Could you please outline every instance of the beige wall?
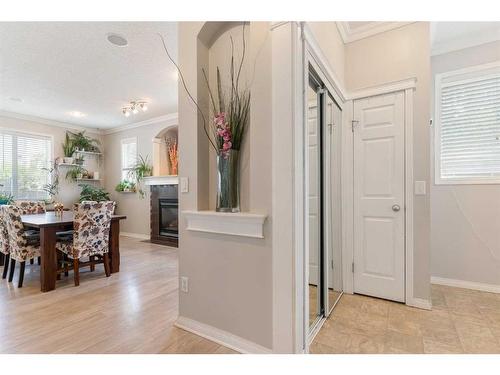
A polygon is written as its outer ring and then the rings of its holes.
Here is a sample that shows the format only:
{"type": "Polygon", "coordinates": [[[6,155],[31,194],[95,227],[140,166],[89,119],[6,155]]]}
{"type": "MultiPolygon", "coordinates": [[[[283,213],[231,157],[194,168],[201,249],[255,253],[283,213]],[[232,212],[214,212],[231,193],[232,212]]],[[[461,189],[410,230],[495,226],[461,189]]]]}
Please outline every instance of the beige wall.
{"type": "MultiPolygon", "coordinates": [[[[179,315],[183,316],[228,332],[268,348],[272,347],[272,241],[270,229],[270,218],[265,225],[265,239],[257,239],[186,231],[185,219],[180,215],[179,275],[189,277],[189,293],[180,293],[179,315]]],[[[265,212],[271,216],[271,166],[269,161],[271,157],[269,130],[271,126],[270,109],[270,81],[266,79],[270,72],[268,43],[269,23],[251,23],[248,47],[249,59],[253,62],[258,51],[255,79],[252,86],[251,121],[247,146],[244,157],[248,159],[248,172],[252,177],[247,184],[248,190],[242,198],[249,210],[265,212]]],[[[180,170],[180,176],[189,178],[190,192],[180,194],[180,210],[207,209],[215,198],[209,190],[208,161],[208,145],[195,109],[180,85],[179,90],[179,120],[180,170]]],[[[203,66],[210,70],[216,68],[209,65],[210,46],[219,35],[221,25],[216,23],[205,24],[188,22],[179,24],[179,62],[189,88],[204,110],[208,109],[208,94],[199,68],[203,66]],[[197,38],[202,30],[201,39],[197,38]]],[[[222,58],[230,56],[229,49],[222,58]]]]}
{"type": "MultiPolygon", "coordinates": [[[[61,126],[57,126],[44,124],[44,120],[37,121],[35,118],[28,120],[0,115],[0,128],[4,128],[20,132],[35,133],[52,136],[53,140],[53,154],[54,158],[63,157],[62,144],[64,142],[65,136],[67,130],[74,132],[76,131],[73,126],[67,125],[60,123],[61,126]]],[[[78,201],[81,190],[76,183],[68,181],[64,178],[68,169],[67,167],[60,167],[60,182],[59,193],[55,200],[62,202],[67,208],[71,207],[74,202],[78,201]]],[[[102,183],[106,182],[103,172],[103,159],[98,163],[96,158],[92,156],[86,156],[84,167],[90,171],[100,171],[101,178],[103,179],[102,183]]],[[[92,129],[88,129],[86,134],[102,141],[102,139],[98,133],[92,133],[92,129]]],[[[100,148],[105,152],[104,147],[100,148]]],[[[99,184],[93,181],[92,184],[99,184]]]]}
{"type": "Polygon", "coordinates": [[[330,66],[343,86],[345,86],[345,47],[342,39],[337,27],[336,22],[307,22],[307,24],[310,28],[325,57],[326,57],[330,66]]]}
{"type": "Polygon", "coordinates": [[[137,194],[127,194],[116,192],[115,188],[121,179],[121,140],[128,138],[137,138],[137,152],[144,157],[148,156],[149,163],[153,164],[153,138],[157,136],[160,132],[171,125],[161,122],[158,123],[142,126],[136,128],[104,135],[103,140],[106,150],[105,164],[106,188],[111,194],[112,199],[117,202],[116,212],[127,216],[127,220],[122,221],[121,226],[121,231],[134,234],[149,236],[150,232],[150,195],[148,186],[142,186],[146,194],[143,199],[137,194]]]}
{"type": "MultiPolygon", "coordinates": [[[[432,184],[431,189],[431,276],[473,282],[500,285],[500,185],[436,185],[432,184]]],[[[432,64],[433,82],[435,74],[496,61],[500,61],[500,42],[495,42],[431,57],[432,64]]],[[[434,87],[430,97],[434,98],[434,87]]]]}
{"type": "MultiPolygon", "coordinates": [[[[415,95],[414,118],[414,179],[430,182],[430,138],[429,129],[430,109],[429,105],[430,79],[430,46],[429,23],[425,22],[418,22],[400,28],[347,44],[346,49],[345,78],[347,90],[354,90],[410,78],[417,78],[417,86],[415,95]]],[[[414,296],[418,298],[430,299],[430,198],[428,193],[426,196],[414,196],[414,296]]]]}

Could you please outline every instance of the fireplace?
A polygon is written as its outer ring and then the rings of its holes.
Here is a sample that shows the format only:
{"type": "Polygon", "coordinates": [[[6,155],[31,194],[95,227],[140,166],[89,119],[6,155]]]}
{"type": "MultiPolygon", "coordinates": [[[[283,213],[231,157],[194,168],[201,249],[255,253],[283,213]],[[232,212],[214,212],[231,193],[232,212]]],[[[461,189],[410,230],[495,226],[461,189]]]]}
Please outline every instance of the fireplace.
{"type": "Polygon", "coordinates": [[[151,207],[151,242],[171,246],[178,247],[178,200],[177,185],[151,185],[151,199],[150,203],[151,207]]]}
{"type": "Polygon", "coordinates": [[[159,232],[160,236],[165,236],[169,237],[178,238],[178,199],[165,199],[159,198],[159,211],[160,215],[159,222],[159,232]]]}

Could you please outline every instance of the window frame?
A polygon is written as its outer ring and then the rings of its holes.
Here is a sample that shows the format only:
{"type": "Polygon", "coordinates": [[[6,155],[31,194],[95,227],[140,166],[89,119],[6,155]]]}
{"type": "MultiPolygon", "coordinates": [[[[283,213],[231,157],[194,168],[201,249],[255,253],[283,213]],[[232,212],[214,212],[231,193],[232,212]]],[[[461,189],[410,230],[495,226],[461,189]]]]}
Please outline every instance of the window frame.
{"type": "Polygon", "coordinates": [[[496,75],[500,75],[500,61],[496,61],[491,63],[476,65],[460,69],[435,74],[434,80],[435,84],[434,91],[434,174],[434,181],[435,185],[477,185],[500,184],[500,176],[474,177],[441,178],[441,171],[441,98],[442,88],[450,84],[456,84],[470,82],[486,77],[496,75]],[[442,81],[450,81],[445,83],[442,81]]]}
{"type": "Polygon", "coordinates": [[[133,170],[133,168],[129,167],[124,168],[123,165],[124,165],[123,154],[123,148],[124,144],[128,144],[135,143],[136,147],[136,151],[135,158],[136,160],[138,157],[138,146],[137,137],[129,137],[127,138],[122,138],[120,144],[120,165],[121,167],[120,182],[125,180],[123,177],[123,172],[127,170],[127,176],[126,180],[129,181],[128,175],[131,170],[133,170]]]}
{"type": "MultiPolygon", "coordinates": [[[[47,139],[50,143],[48,159],[48,163],[47,167],[49,168],[53,162],[55,158],[55,148],[54,135],[52,134],[42,133],[38,132],[18,130],[18,129],[0,126],[0,133],[9,134],[16,137],[21,136],[31,136],[35,138],[47,139]]],[[[13,148],[12,152],[13,154],[13,160],[17,160],[13,164],[12,177],[14,182],[13,183],[15,187],[14,191],[18,192],[18,183],[17,178],[18,174],[17,172],[18,168],[17,161],[18,159],[17,154],[18,152],[17,147],[13,148]],[[14,180],[14,176],[16,177],[14,180]]],[[[13,194],[15,200],[19,200],[26,199],[26,197],[17,196],[13,194]]],[[[49,194],[47,192],[46,199],[49,199],[49,194]]],[[[49,177],[49,184],[50,182],[50,175],[49,177]]],[[[46,174],[49,174],[48,170],[46,174]]],[[[0,186],[0,191],[2,188],[0,186]]]]}

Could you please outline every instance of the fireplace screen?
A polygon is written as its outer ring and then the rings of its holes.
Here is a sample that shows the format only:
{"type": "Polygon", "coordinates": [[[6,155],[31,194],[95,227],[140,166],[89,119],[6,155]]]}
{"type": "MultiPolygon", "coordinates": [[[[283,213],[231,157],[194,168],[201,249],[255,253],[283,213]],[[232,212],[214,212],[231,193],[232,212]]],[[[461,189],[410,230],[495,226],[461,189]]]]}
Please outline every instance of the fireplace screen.
{"type": "Polygon", "coordinates": [[[159,226],[160,224],[159,232],[160,236],[174,237],[178,239],[178,200],[172,199],[159,199],[159,209],[160,215],[159,226]]]}

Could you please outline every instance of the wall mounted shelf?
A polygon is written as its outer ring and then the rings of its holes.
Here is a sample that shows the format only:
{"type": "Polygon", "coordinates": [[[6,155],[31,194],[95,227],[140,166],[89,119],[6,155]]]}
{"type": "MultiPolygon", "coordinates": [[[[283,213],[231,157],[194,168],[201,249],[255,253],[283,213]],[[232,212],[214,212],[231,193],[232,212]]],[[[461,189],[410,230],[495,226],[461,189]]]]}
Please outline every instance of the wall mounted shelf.
{"type": "Polygon", "coordinates": [[[80,165],[72,163],[59,163],[58,166],[61,167],[74,167],[83,166],[81,165],[80,165]]]}
{"type": "Polygon", "coordinates": [[[211,211],[182,211],[182,215],[185,217],[187,224],[187,230],[210,233],[257,238],[264,238],[263,228],[267,215],[256,213],[226,213],[211,211]]]}
{"type": "Polygon", "coordinates": [[[102,156],[102,153],[98,152],[84,151],[75,151],[75,154],[90,155],[98,156],[102,156]]]}
{"type": "Polygon", "coordinates": [[[87,182],[89,181],[98,182],[102,180],[98,179],[87,179],[84,178],[80,179],[76,179],[76,181],[85,181],[87,182]]]}

